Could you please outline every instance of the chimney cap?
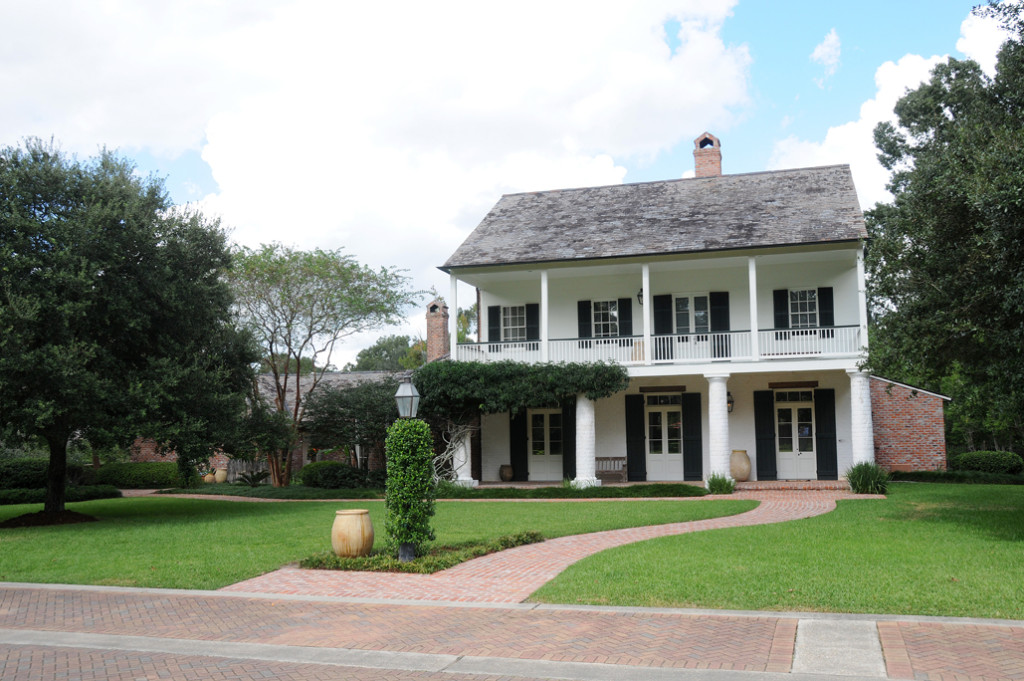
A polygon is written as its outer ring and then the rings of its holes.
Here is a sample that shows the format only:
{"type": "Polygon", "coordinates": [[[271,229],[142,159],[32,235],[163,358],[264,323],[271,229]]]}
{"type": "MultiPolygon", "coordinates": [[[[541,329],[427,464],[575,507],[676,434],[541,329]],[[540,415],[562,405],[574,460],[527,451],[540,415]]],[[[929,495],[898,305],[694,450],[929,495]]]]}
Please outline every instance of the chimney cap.
{"type": "Polygon", "coordinates": [[[718,138],[706,131],[694,140],[695,150],[699,150],[710,146],[714,148],[720,148],[721,144],[719,138],[718,138]]]}

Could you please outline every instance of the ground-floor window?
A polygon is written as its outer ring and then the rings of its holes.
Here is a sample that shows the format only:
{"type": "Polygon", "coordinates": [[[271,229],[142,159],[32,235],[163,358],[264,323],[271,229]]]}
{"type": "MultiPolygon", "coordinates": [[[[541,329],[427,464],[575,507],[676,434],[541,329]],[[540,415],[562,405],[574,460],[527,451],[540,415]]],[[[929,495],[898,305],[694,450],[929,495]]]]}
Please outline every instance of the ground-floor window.
{"type": "Polygon", "coordinates": [[[815,430],[813,396],[813,391],[783,391],[775,394],[777,460],[778,474],[781,479],[815,479],[817,474],[817,466],[814,434],[815,430]]]}
{"type": "Polygon", "coordinates": [[[683,478],[683,460],[682,397],[678,394],[663,395],[651,394],[646,397],[647,451],[647,471],[649,480],[679,480],[683,478]]]}
{"type": "Polygon", "coordinates": [[[528,464],[529,480],[562,480],[562,459],[564,448],[564,436],[561,409],[533,409],[528,412],[528,450],[530,454],[528,464]]]}

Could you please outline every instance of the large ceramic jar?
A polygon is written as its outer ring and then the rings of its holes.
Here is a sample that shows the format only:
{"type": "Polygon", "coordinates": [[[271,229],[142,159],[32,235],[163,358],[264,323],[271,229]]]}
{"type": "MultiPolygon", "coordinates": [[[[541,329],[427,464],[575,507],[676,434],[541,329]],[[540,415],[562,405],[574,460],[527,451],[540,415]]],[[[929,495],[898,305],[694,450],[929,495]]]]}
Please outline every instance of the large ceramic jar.
{"type": "Polygon", "coordinates": [[[369,555],[373,545],[374,537],[373,527],[367,510],[355,509],[357,510],[338,510],[333,524],[331,536],[333,552],[340,557],[356,557],[369,555]]]}
{"type": "Polygon", "coordinates": [[[218,483],[222,483],[226,482],[228,474],[227,468],[219,468],[215,470],[214,478],[214,482],[218,483]]]}
{"type": "Polygon", "coordinates": [[[732,450],[730,461],[730,474],[736,482],[744,482],[749,479],[751,468],[751,464],[746,450],[732,450]]]}

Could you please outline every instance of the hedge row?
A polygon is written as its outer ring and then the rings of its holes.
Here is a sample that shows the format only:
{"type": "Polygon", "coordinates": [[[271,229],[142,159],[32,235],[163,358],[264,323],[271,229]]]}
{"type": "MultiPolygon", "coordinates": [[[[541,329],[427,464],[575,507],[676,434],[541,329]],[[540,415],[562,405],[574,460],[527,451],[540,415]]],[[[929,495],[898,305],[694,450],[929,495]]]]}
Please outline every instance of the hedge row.
{"type": "MultiPolygon", "coordinates": [[[[20,459],[0,460],[0,489],[45,489],[47,485],[47,477],[48,459],[42,458],[18,458],[20,459]]],[[[78,464],[68,463],[67,468],[67,478],[70,484],[91,484],[94,480],[93,470],[78,464]]]]}
{"type": "Polygon", "coordinates": [[[301,469],[299,476],[303,485],[310,487],[329,489],[355,489],[359,488],[384,489],[386,478],[386,471],[367,471],[334,461],[323,461],[308,464],[301,469]]]}
{"type": "Polygon", "coordinates": [[[1021,473],[1024,468],[1024,460],[1016,453],[1004,451],[974,451],[954,456],[949,462],[949,469],[959,471],[977,471],[990,473],[1015,475],[1021,473]]]}
{"type": "Polygon", "coordinates": [[[103,465],[97,472],[96,479],[97,484],[111,485],[121,489],[145,489],[175,487],[179,486],[177,463],[172,461],[158,462],[111,463],[103,465]]]}
{"type": "MultiPolygon", "coordinates": [[[[65,502],[77,502],[109,498],[118,498],[123,495],[118,488],[108,485],[92,485],[88,486],[69,486],[65,491],[65,502]]],[[[0,505],[25,504],[31,504],[44,503],[47,490],[36,488],[29,489],[21,488],[14,489],[0,489],[0,505]]]]}

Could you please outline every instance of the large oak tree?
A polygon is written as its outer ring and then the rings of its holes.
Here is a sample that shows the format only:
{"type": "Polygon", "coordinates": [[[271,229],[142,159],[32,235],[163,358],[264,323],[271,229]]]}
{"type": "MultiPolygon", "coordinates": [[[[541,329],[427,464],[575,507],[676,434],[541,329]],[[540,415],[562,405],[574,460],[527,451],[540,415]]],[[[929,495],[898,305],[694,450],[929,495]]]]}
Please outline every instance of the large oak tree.
{"type": "Polygon", "coordinates": [[[996,15],[1013,34],[1000,50],[995,77],[987,77],[975,62],[951,59],[935,67],[929,81],[907,94],[896,105],[897,124],[882,123],[874,132],[882,164],[892,172],[889,188],[894,196],[893,204],[877,206],[868,213],[871,310],[872,318],[871,369],[881,374],[954,394],[949,421],[964,446],[1019,446],[1024,438],[1024,49],[1021,5],[1005,4],[977,11],[996,15]]]}
{"type": "Polygon", "coordinates": [[[49,446],[48,486],[44,512],[53,516],[63,511],[68,441],[75,435],[98,441],[129,441],[137,435],[151,437],[178,453],[183,466],[209,455],[214,447],[228,444],[244,405],[244,395],[251,382],[251,364],[257,360],[250,337],[233,325],[231,292],[222,276],[232,262],[224,231],[198,213],[172,207],[160,179],[138,177],[131,162],[106,150],[84,161],[63,152],[52,143],[29,139],[22,145],[0,149],[0,422],[26,436],[41,436],[49,446]]]}

